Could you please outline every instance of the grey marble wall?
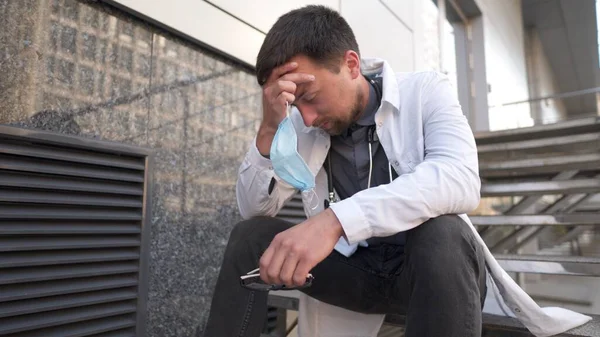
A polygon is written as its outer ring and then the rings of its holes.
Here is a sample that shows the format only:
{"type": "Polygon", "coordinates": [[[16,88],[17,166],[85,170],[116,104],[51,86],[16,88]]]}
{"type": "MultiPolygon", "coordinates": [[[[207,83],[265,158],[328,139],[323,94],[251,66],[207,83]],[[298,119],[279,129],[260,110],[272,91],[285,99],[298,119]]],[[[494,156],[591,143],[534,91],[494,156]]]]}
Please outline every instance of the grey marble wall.
{"type": "Polygon", "coordinates": [[[252,74],[200,48],[190,45],[96,1],[56,0],[0,0],[0,123],[139,145],[154,149],[156,154],[154,181],[148,311],[148,337],[191,336],[205,322],[220,262],[230,229],[239,218],[235,200],[235,183],[238,166],[258,126],[260,115],[260,90],[252,74]]]}

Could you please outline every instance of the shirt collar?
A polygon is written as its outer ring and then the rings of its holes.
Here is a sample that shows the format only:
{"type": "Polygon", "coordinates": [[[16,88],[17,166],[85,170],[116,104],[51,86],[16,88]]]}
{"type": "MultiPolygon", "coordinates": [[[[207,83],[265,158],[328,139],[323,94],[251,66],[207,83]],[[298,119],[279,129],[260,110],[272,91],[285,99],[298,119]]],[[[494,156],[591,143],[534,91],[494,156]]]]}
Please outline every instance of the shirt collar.
{"type": "Polygon", "coordinates": [[[378,75],[382,77],[382,102],[387,102],[393,106],[397,110],[399,110],[399,99],[400,97],[396,74],[387,61],[379,58],[363,58],[361,61],[361,70],[364,75],[369,76],[373,76],[378,75]]]}

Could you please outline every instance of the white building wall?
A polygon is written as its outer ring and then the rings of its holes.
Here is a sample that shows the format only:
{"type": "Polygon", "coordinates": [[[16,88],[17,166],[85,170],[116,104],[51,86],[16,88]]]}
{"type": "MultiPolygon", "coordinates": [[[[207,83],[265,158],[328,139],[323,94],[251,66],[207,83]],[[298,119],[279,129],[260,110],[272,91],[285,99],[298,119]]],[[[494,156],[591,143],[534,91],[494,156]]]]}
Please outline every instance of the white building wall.
{"type": "Polygon", "coordinates": [[[240,61],[249,64],[253,65],[263,39],[264,34],[206,1],[196,0],[173,0],[169,1],[159,0],[108,0],[106,1],[122,7],[152,21],[157,22],[191,39],[202,43],[218,51],[223,52],[240,61]]]}
{"type": "Polygon", "coordinates": [[[395,71],[410,71],[415,69],[414,22],[412,13],[416,0],[389,1],[374,1],[342,0],[341,13],[353,29],[363,57],[379,57],[387,60],[395,71]]]}
{"type": "MultiPolygon", "coordinates": [[[[475,0],[482,13],[484,27],[487,81],[489,85],[488,102],[491,107],[489,111],[490,129],[494,130],[529,126],[533,124],[528,103],[521,104],[504,107],[495,107],[501,104],[529,99],[529,95],[524,44],[524,35],[521,5],[521,0],[475,0]]],[[[482,110],[476,113],[487,113],[482,110]]]]}
{"type": "MultiPolygon", "coordinates": [[[[433,0],[257,0],[253,1],[237,0],[213,0],[209,1],[193,0],[107,0],[128,8],[253,67],[265,35],[277,18],[289,10],[309,4],[323,4],[339,11],[348,21],[355,32],[363,57],[381,57],[387,59],[396,71],[409,71],[435,68],[426,59],[428,41],[433,42],[437,40],[427,23],[432,17],[426,12],[433,0]]],[[[529,103],[501,107],[497,107],[504,103],[529,99],[524,33],[520,0],[475,0],[482,13],[485,39],[486,68],[488,88],[476,88],[483,92],[488,91],[489,112],[482,109],[477,114],[489,114],[490,130],[495,130],[528,126],[533,124],[529,103]]],[[[446,50],[447,56],[452,51],[446,50]]]]}
{"type": "Polygon", "coordinates": [[[262,33],[266,33],[281,15],[293,9],[311,4],[319,4],[324,5],[339,11],[340,4],[339,0],[257,0],[248,1],[244,0],[210,0],[209,2],[242,21],[245,22],[261,31],[262,33]]]}
{"type": "MultiPolygon", "coordinates": [[[[530,94],[531,98],[544,97],[560,93],[559,87],[555,79],[554,73],[545,54],[537,29],[530,29],[526,31],[526,47],[529,87],[530,94]]],[[[531,102],[531,114],[536,124],[541,124],[552,123],[566,119],[567,115],[567,111],[564,102],[559,99],[548,99],[540,101],[531,102]]]]}
{"type": "Polygon", "coordinates": [[[417,69],[421,60],[422,42],[415,36],[420,36],[422,29],[418,16],[422,2],[431,0],[278,0],[211,0],[210,2],[198,0],[108,0],[133,11],[249,65],[253,66],[265,35],[277,18],[289,10],[309,4],[323,4],[341,12],[353,29],[363,56],[375,56],[387,59],[396,71],[409,71],[417,69]]]}
{"type": "Polygon", "coordinates": [[[417,40],[422,41],[422,45],[416,47],[417,51],[421,56],[416,64],[416,71],[427,70],[441,71],[447,75],[455,88],[457,88],[457,71],[455,41],[454,30],[453,26],[446,20],[444,20],[443,39],[442,38],[443,47],[443,61],[440,57],[440,44],[438,22],[439,12],[435,1],[430,0],[421,0],[416,2],[422,5],[418,14],[418,20],[423,26],[423,30],[421,35],[417,35],[417,40]]]}

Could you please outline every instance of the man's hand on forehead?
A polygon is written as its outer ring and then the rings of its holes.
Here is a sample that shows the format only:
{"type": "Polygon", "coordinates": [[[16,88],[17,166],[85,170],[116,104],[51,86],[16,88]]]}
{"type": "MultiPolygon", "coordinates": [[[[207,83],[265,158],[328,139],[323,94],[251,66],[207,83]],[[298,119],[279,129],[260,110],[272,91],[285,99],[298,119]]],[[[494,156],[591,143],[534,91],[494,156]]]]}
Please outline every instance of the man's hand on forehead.
{"type": "Polygon", "coordinates": [[[288,104],[293,104],[296,100],[296,94],[299,86],[302,86],[315,80],[314,75],[299,72],[295,72],[298,68],[298,62],[289,62],[274,69],[270,75],[267,81],[263,86],[263,125],[269,130],[276,130],[279,123],[285,118],[288,104]]]}
{"type": "Polygon", "coordinates": [[[297,99],[296,94],[299,87],[311,82],[315,80],[315,75],[297,72],[292,72],[297,69],[298,65],[296,62],[290,62],[274,69],[268,81],[265,85],[264,93],[271,103],[284,106],[286,103],[292,103],[297,99]]]}

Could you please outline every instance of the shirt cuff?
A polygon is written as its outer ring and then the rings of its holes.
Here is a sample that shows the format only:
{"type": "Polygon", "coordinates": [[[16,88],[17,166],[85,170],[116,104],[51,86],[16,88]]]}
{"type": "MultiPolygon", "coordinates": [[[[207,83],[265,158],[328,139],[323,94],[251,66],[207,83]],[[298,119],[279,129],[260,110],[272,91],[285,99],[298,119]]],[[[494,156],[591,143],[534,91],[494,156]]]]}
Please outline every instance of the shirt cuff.
{"type": "Polygon", "coordinates": [[[372,237],[372,230],[363,211],[357,203],[351,198],[350,198],[331,204],[330,207],[337,217],[345,233],[345,238],[351,245],[372,237]]]}

